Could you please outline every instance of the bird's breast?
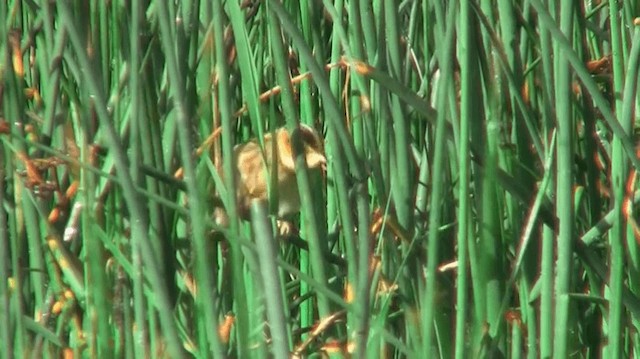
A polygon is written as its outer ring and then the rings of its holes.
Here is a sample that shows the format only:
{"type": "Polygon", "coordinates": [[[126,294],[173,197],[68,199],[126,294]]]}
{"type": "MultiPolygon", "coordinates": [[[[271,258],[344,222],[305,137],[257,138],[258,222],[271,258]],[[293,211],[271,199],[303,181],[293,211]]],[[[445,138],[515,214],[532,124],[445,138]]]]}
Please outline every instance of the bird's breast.
{"type": "Polygon", "coordinates": [[[288,175],[283,178],[279,178],[278,185],[278,217],[284,217],[296,213],[300,211],[300,200],[297,183],[295,175],[288,175]]]}

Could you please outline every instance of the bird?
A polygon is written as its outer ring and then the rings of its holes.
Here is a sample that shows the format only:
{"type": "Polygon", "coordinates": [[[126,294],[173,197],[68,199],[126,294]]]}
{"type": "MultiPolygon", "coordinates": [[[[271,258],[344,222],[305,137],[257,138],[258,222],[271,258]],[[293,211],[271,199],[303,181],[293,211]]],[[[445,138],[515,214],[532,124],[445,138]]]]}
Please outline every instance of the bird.
{"type": "MultiPolygon", "coordinates": [[[[270,133],[264,135],[264,152],[255,138],[245,143],[239,144],[234,147],[234,157],[236,185],[236,197],[238,205],[239,213],[243,218],[248,218],[251,202],[256,199],[261,200],[274,200],[274,198],[269,198],[268,191],[270,176],[274,176],[273,171],[277,171],[274,191],[277,190],[277,199],[278,200],[276,218],[284,218],[299,212],[301,207],[296,176],[293,152],[290,133],[286,128],[282,127],[270,133]]],[[[309,169],[326,169],[326,158],[324,154],[322,141],[315,129],[307,125],[302,124],[297,127],[303,146],[306,164],[309,169]]]]}

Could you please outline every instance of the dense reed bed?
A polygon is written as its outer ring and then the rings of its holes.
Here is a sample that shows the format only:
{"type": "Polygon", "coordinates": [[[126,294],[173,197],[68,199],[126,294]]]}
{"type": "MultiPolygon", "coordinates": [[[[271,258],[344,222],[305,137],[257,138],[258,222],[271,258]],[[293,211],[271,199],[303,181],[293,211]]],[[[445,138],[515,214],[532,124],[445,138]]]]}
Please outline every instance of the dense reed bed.
{"type": "Polygon", "coordinates": [[[11,1],[0,2],[0,140],[0,357],[197,358],[249,357],[494,358],[560,358],[637,357],[640,346],[640,231],[634,209],[638,199],[635,170],[640,169],[636,143],[640,41],[640,6],[634,1],[511,0],[413,1],[154,1],[11,1]],[[292,137],[294,152],[301,213],[289,219],[295,229],[281,236],[272,206],[253,204],[250,221],[240,218],[233,173],[233,146],[284,128],[294,130],[302,122],[321,133],[327,171],[307,170],[298,137],[292,137]]]}

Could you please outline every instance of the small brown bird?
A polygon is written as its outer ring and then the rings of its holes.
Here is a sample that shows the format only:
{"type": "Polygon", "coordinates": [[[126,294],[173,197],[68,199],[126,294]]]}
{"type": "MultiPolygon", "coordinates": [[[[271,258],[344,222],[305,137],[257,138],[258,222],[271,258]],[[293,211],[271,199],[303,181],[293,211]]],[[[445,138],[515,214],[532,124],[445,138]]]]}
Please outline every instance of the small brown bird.
{"type": "MultiPolygon", "coordinates": [[[[280,128],[275,131],[275,147],[273,142],[273,137],[271,133],[264,135],[264,156],[259,144],[255,139],[243,144],[237,145],[234,149],[235,164],[237,164],[236,181],[237,199],[240,213],[243,217],[247,218],[252,199],[268,199],[268,192],[269,176],[273,176],[274,166],[277,173],[277,187],[278,209],[277,216],[282,218],[300,211],[300,199],[296,177],[293,152],[290,133],[284,128],[280,128]]],[[[307,167],[311,169],[324,168],[326,164],[326,159],[323,153],[323,148],[321,138],[314,129],[306,125],[300,125],[299,129],[304,148],[307,167]]]]}

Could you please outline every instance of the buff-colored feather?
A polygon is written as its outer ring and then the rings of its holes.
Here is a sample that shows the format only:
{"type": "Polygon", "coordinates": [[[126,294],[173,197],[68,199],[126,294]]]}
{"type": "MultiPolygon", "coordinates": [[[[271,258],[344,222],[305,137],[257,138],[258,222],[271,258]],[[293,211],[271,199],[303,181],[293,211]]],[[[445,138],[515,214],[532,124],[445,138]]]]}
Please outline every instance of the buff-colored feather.
{"type": "MultiPolygon", "coordinates": [[[[240,213],[246,217],[253,199],[268,199],[268,190],[269,176],[273,176],[273,169],[277,169],[277,177],[278,217],[283,217],[300,211],[300,199],[298,191],[290,134],[284,127],[276,130],[274,136],[270,133],[264,136],[264,159],[258,141],[253,140],[244,144],[237,145],[234,149],[235,160],[237,165],[236,179],[237,197],[240,213]],[[277,140],[274,147],[273,137],[277,140]]],[[[299,128],[303,143],[307,165],[309,169],[322,168],[326,165],[326,159],[323,153],[322,143],[318,134],[313,128],[302,124],[299,128]]]]}

